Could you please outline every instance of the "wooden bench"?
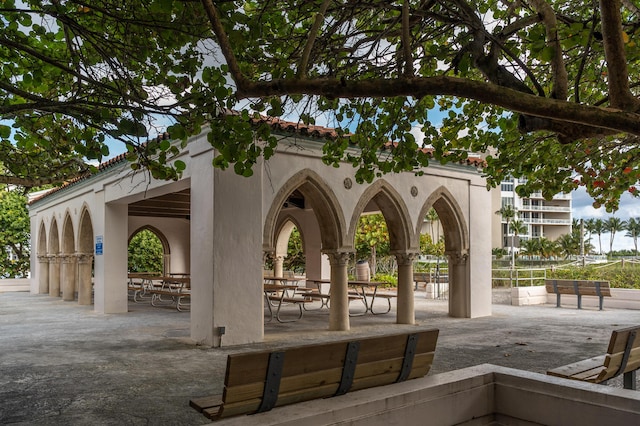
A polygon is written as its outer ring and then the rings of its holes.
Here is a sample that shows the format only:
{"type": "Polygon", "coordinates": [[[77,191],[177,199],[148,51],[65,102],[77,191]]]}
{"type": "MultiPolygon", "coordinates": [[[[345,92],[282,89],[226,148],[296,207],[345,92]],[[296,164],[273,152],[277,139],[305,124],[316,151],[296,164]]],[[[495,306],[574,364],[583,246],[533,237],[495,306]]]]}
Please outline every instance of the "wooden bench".
{"type": "Polygon", "coordinates": [[[351,391],[389,384],[425,376],[432,365],[438,334],[437,329],[414,332],[300,346],[271,351],[248,352],[228,355],[223,394],[191,399],[191,406],[213,420],[230,416],[263,412],[279,406],[310,400],[342,395],[351,391]]]}
{"type": "Polygon", "coordinates": [[[612,331],[607,354],[560,367],[547,371],[548,375],[595,383],[602,383],[623,373],[623,385],[625,389],[636,390],[636,370],[640,368],[640,326],[636,326],[612,331]]]}
{"type": "Polygon", "coordinates": [[[430,274],[427,272],[414,272],[413,274],[414,286],[414,290],[417,291],[420,283],[424,283],[425,288],[426,290],[426,286],[430,281],[430,274]]]}
{"type": "Polygon", "coordinates": [[[582,295],[599,297],[599,310],[603,310],[603,297],[611,297],[610,285],[608,281],[569,280],[545,280],[545,284],[547,293],[555,293],[557,296],[557,307],[561,307],[561,294],[571,294],[577,296],[577,308],[582,310],[582,295]]]}

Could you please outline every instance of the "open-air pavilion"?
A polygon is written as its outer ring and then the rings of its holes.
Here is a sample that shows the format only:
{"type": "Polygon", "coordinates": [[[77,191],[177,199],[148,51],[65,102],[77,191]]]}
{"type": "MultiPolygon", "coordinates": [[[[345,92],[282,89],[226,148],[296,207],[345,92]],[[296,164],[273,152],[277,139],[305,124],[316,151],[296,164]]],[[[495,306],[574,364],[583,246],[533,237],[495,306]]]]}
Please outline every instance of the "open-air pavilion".
{"type": "Polygon", "coordinates": [[[445,252],[449,266],[449,316],[468,318],[491,315],[490,253],[491,209],[490,196],[479,170],[479,158],[458,164],[428,166],[420,176],[413,173],[387,174],[368,184],[357,184],[351,165],[331,169],[322,162],[322,141],[336,136],[331,129],[272,120],[270,124],[281,139],[274,157],[256,163],[252,177],[237,176],[232,170],[220,170],[210,165],[215,153],[204,132],[190,139],[178,158],[188,164],[184,175],[177,181],[153,180],[148,173],[132,171],[123,155],[102,164],[98,172],[48,192],[30,203],[32,242],[32,294],[45,293],[82,304],[94,304],[97,314],[125,313],[128,309],[127,245],[131,237],[144,228],[153,231],[163,243],[165,273],[183,273],[191,276],[190,337],[196,343],[213,347],[263,341],[264,333],[263,267],[267,258],[272,259],[275,275],[281,273],[289,235],[294,225],[300,231],[304,244],[307,279],[330,279],[331,301],[327,329],[338,331],[350,329],[348,294],[348,260],[354,252],[354,238],[360,215],[377,210],[383,214],[389,230],[391,250],[398,264],[397,324],[414,324],[413,263],[419,251],[419,238],[427,210],[436,209],[445,235],[445,252]]]}

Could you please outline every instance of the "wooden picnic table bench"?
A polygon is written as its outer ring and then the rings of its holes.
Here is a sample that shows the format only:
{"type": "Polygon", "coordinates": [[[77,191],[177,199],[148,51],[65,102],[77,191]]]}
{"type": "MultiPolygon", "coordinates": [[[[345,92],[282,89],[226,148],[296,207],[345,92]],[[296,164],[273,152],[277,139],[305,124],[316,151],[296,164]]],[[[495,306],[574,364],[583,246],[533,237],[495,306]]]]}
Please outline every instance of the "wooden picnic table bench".
{"type": "Polygon", "coordinates": [[[149,286],[151,287],[145,291],[151,295],[151,306],[171,305],[175,303],[177,311],[182,311],[190,308],[190,298],[191,294],[190,287],[190,277],[158,276],[147,278],[159,284],[149,286]],[[189,303],[184,301],[189,299],[189,303]]]}
{"type": "Polygon", "coordinates": [[[582,310],[582,296],[595,296],[599,297],[599,310],[603,310],[603,297],[611,297],[610,286],[609,281],[572,280],[564,279],[545,280],[545,285],[547,293],[555,293],[557,296],[557,307],[561,307],[561,294],[571,294],[577,296],[577,308],[582,310]]]}
{"type": "Polygon", "coordinates": [[[281,349],[239,353],[228,355],[223,394],[191,399],[189,404],[207,417],[214,420],[225,417],[263,412],[279,406],[310,400],[342,395],[351,391],[390,384],[427,375],[432,364],[439,330],[431,329],[412,333],[405,333],[299,346],[281,349]]]}
{"type": "Polygon", "coordinates": [[[640,367],[640,326],[626,328],[612,331],[610,340],[606,354],[563,366],[547,371],[548,375],[595,383],[603,383],[623,373],[623,385],[625,389],[636,390],[636,372],[640,367]]]}

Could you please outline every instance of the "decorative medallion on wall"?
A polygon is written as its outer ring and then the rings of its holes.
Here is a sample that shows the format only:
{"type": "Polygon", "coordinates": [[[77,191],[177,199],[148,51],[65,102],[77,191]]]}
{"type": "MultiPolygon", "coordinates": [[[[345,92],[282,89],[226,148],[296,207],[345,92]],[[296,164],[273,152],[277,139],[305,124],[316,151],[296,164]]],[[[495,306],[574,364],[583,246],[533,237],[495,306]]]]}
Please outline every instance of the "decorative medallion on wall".
{"type": "Polygon", "coordinates": [[[344,187],[347,189],[351,189],[352,187],[352,180],[349,178],[345,178],[343,182],[344,187]]]}
{"type": "Polygon", "coordinates": [[[414,197],[416,197],[418,194],[418,188],[416,186],[412,186],[410,190],[411,195],[414,197]]]}

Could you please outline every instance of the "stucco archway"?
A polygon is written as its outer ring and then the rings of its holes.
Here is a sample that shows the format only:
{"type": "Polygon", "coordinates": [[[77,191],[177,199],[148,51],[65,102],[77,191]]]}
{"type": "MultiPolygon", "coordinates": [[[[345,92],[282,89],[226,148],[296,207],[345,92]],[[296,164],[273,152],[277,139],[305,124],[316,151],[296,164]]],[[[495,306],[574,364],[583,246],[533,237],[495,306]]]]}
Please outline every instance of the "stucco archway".
{"type": "Polygon", "coordinates": [[[319,225],[323,250],[334,251],[341,249],[344,242],[345,226],[343,217],[340,213],[340,205],[335,195],[331,189],[318,174],[310,170],[306,169],[295,174],[283,185],[274,198],[265,218],[265,225],[263,237],[263,250],[268,253],[274,253],[276,248],[279,222],[278,218],[283,207],[293,192],[298,191],[303,197],[305,204],[305,208],[311,208],[316,216],[319,225]]]}
{"type": "Polygon", "coordinates": [[[400,194],[387,181],[380,179],[367,188],[360,198],[351,218],[349,233],[350,241],[354,241],[360,215],[366,211],[380,211],[386,220],[390,241],[391,254],[395,254],[398,266],[397,323],[404,324],[411,324],[415,323],[413,284],[413,258],[419,250],[419,243],[416,247],[415,241],[419,240],[414,235],[412,223],[408,209],[400,194]]]}
{"type": "Polygon", "coordinates": [[[62,247],[61,280],[62,296],[64,301],[71,301],[75,300],[75,294],[77,287],[77,261],[75,245],[75,234],[71,217],[71,215],[67,212],[63,225],[62,238],[62,247]]]}
{"type": "Polygon", "coordinates": [[[449,315],[455,317],[471,317],[471,286],[468,260],[469,248],[469,230],[464,218],[462,211],[452,194],[444,187],[439,187],[428,197],[420,214],[416,229],[419,234],[423,219],[431,207],[435,209],[440,220],[445,238],[445,251],[449,264],[449,315]]]}
{"type": "Polygon", "coordinates": [[[57,221],[54,215],[52,219],[49,231],[48,251],[49,265],[49,295],[55,297],[60,297],[60,246],[59,231],[57,221]]]}
{"type": "Polygon", "coordinates": [[[38,263],[38,294],[44,294],[49,292],[49,258],[47,252],[47,242],[46,229],[44,221],[41,221],[38,233],[37,255],[38,263]]]}
{"type": "Polygon", "coordinates": [[[92,304],[93,283],[92,276],[94,255],[93,250],[94,231],[90,213],[86,205],[82,210],[78,235],[78,253],[77,257],[78,265],[78,303],[82,305],[88,305],[92,304]]]}
{"type": "Polygon", "coordinates": [[[266,215],[263,239],[263,248],[264,252],[272,255],[276,251],[277,241],[278,219],[283,208],[293,193],[299,194],[302,201],[295,200],[298,204],[302,203],[305,209],[312,210],[317,220],[321,245],[321,251],[328,256],[331,267],[330,279],[331,305],[329,316],[329,330],[349,330],[347,274],[347,267],[350,253],[354,242],[345,240],[346,230],[344,218],[339,201],[330,187],[317,173],[308,169],[304,169],[292,176],[281,188],[276,194],[266,215]]]}

